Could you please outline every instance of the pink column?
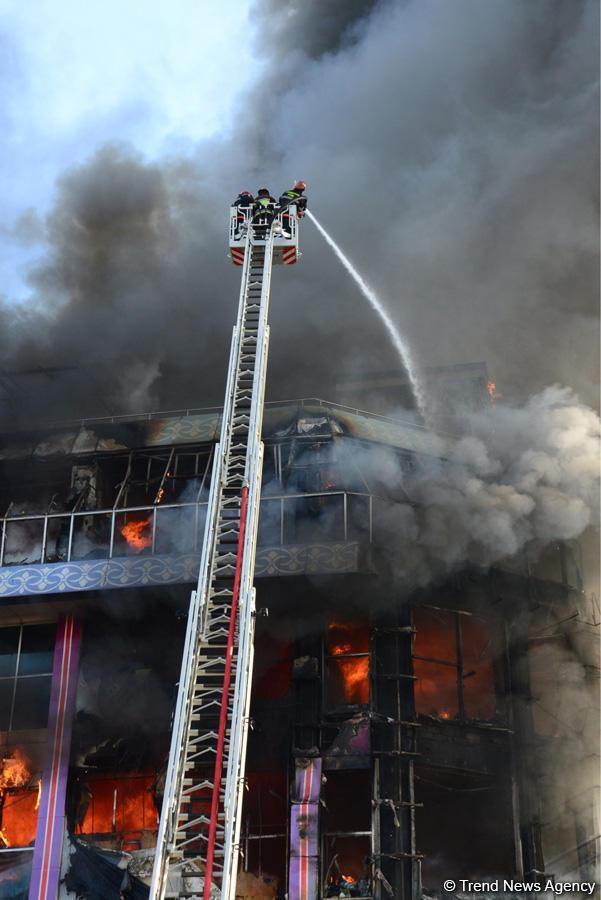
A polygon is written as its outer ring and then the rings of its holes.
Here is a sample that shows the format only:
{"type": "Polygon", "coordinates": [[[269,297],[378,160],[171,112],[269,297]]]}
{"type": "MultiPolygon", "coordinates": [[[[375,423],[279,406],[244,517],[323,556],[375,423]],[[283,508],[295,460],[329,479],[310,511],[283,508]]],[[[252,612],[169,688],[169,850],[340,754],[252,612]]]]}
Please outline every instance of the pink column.
{"type": "Polygon", "coordinates": [[[70,753],[72,720],[75,703],[81,635],[81,625],[68,615],[58,623],[54,656],[48,726],[48,743],[45,762],[29,893],[29,900],[57,900],[65,819],[65,802],[70,753]]]}

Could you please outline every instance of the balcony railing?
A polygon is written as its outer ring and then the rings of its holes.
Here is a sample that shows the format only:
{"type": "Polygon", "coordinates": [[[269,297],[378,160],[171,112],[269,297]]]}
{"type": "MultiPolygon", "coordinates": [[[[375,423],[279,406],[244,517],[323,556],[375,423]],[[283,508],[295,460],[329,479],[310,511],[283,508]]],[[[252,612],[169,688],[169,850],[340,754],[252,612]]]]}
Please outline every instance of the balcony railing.
{"type": "MultiPolygon", "coordinates": [[[[0,566],[80,561],[86,559],[109,559],[115,557],[199,552],[204,531],[207,503],[188,502],[109,509],[6,517],[1,519],[0,566]]],[[[373,541],[373,498],[370,494],[342,491],[277,495],[261,498],[258,545],[267,546],[335,541],[373,541]]]]}

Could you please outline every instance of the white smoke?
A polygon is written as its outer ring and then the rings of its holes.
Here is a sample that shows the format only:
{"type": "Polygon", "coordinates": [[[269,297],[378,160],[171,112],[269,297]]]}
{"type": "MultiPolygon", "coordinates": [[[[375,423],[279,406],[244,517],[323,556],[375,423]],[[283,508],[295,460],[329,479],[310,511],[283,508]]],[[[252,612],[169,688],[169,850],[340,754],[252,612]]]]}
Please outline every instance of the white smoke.
{"type": "Polygon", "coordinates": [[[401,486],[407,499],[400,502],[384,501],[375,518],[388,543],[393,533],[397,574],[409,585],[425,585],[464,564],[487,566],[516,555],[531,541],[540,546],[555,540],[576,539],[588,526],[598,522],[600,421],[596,412],[581,403],[570,389],[555,385],[531,397],[522,408],[499,404],[484,412],[466,416],[466,434],[456,439],[439,438],[436,457],[418,459],[414,469],[405,472],[391,451],[381,449],[353,452],[353,463],[359,467],[367,480],[385,481],[392,491],[401,486]]]}

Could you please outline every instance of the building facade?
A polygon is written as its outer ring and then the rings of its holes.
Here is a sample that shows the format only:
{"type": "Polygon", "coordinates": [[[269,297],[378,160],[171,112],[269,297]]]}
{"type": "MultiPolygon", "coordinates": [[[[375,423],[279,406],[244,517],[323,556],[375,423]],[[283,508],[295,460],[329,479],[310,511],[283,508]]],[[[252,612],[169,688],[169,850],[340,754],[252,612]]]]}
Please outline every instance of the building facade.
{"type": "MultiPolygon", "coordinates": [[[[440,447],[427,429],[316,400],[266,405],[264,430],[265,464],[256,573],[257,599],[256,647],[238,895],[242,898],[398,897],[407,900],[438,892],[444,878],[515,877],[537,873],[590,877],[598,865],[596,655],[597,606],[585,591],[577,544],[554,545],[489,571],[467,567],[420,588],[399,576],[403,515],[412,502],[403,487],[403,474],[440,447]],[[398,478],[388,479],[381,460],[393,461],[398,478]]],[[[97,420],[3,437],[0,455],[1,512],[0,581],[1,899],[147,897],[190,592],[196,582],[213,453],[220,426],[219,410],[97,420]]],[[[202,882],[202,864],[183,873],[194,889],[202,882]]]]}

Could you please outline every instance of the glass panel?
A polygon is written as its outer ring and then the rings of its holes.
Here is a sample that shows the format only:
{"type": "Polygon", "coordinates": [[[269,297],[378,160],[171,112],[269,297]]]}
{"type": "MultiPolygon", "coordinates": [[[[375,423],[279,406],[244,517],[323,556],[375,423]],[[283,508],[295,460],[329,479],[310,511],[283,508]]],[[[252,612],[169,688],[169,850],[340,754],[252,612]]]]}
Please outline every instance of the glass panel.
{"type": "Polygon", "coordinates": [[[43,520],[38,518],[33,520],[7,522],[3,564],[8,565],[30,564],[40,562],[41,558],[43,531],[43,520]]]}
{"type": "Polygon", "coordinates": [[[37,677],[22,678],[17,680],[14,711],[13,715],[12,730],[38,729],[47,727],[51,680],[51,676],[35,676],[37,677]]]}
{"type": "Polygon", "coordinates": [[[8,678],[6,679],[0,679],[0,731],[8,731],[10,722],[10,716],[15,680],[14,678],[8,678]]]}
{"type": "Polygon", "coordinates": [[[133,556],[151,553],[150,549],[152,542],[152,510],[143,510],[134,512],[118,514],[116,517],[113,556],[133,556]]]}
{"type": "Polygon", "coordinates": [[[470,616],[461,616],[463,656],[463,688],[465,712],[466,717],[487,720],[493,719],[497,713],[493,657],[493,642],[489,623],[481,619],[470,616]]]}
{"type": "Polygon", "coordinates": [[[427,662],[417,659],[413,659],[414,675],[418,678],[415,682],[415,703],[417,713],[443,719],[449,719],[457,717],[458,713],[457,679],[457,670],[455,666],[427,662]]]}
{"type": "Polygon", "coordinates": [[[0,629],[0,676],[14,675],[16,670],[16,663],[20,626],[0,629]]]}
{"type": "Polygon", "coordinates": [[[416,632],[414,639],[413,651],[414,655],[438,660],[456,662],[456,613],[424,607],[413,609],[413,621],[416,632]]]}
{"type": "Polygon", "coordinates": [[[73,537],[73,543],[71,556],[72,560],[107,558],[109,549],[110,537],[110,515],[102,514],[100,515],[76,516],[74,520],[73,537]]]}
{"type": "Polygon", "coordinates": [[[183,553],[190,552],[193,548],[195,507],[169,508],[162,509],[157,506],[156,511],[156,529],[155,552],[159,554],[174,553],[183,553]]]}
{"type": "Polygon", "coordinates": [[[23,635],[18,675],[44,674],[52,672],[53,654],[54,650],[56,627],[53,623],[47,625],[25,626],[23,630],[23,635]]]}
{"type": "Polygon", "coordinates": [[[69,535],[71,516],[48,518],[47,536],[46,541],[45,562],[53,562],[62,561],[67,559],[69,539],[69,535]]]}

